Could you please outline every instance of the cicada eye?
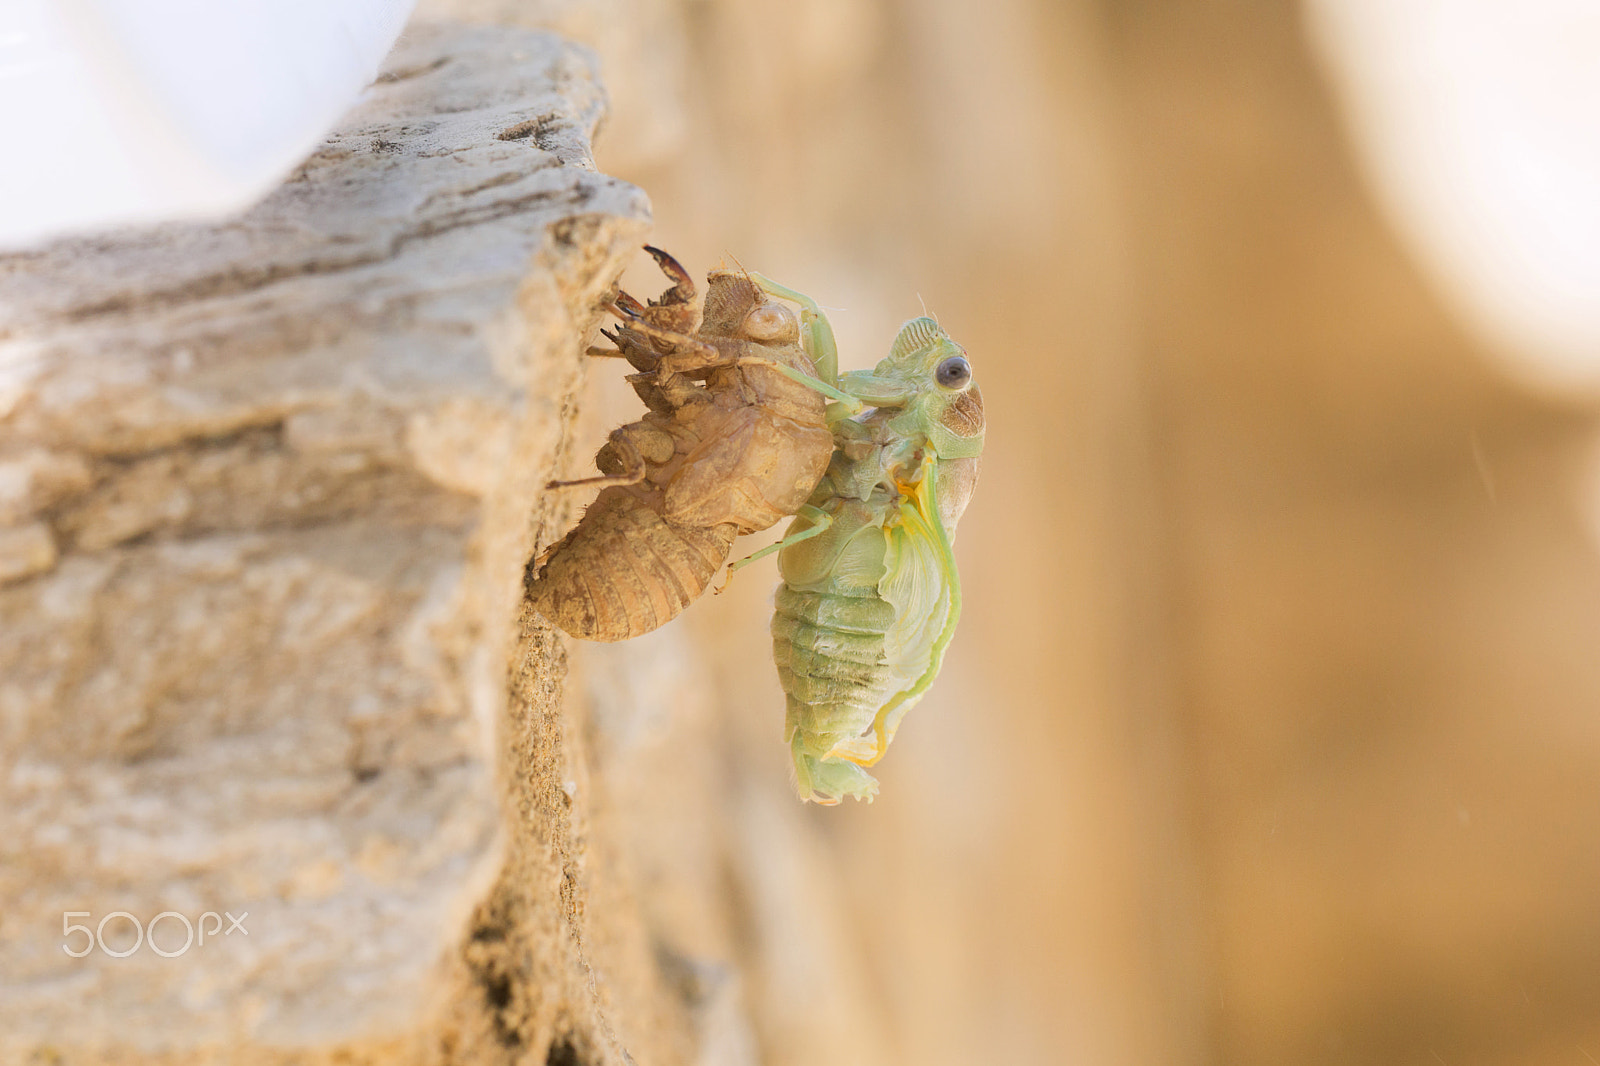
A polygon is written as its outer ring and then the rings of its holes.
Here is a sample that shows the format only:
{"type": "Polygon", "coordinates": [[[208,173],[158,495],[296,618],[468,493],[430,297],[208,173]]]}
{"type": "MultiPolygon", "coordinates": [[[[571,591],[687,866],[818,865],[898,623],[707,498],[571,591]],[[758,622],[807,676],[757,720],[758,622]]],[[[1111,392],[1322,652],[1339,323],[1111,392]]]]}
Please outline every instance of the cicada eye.
{"type": "Polygon", "coordinates": [[[743,326],[743,331],[747,336],[760,341],[780,340],[795,331],[795,320],[793,314],[782,305],[769,303],[756,307],[746,316],[743,326]]]}
{"type": "Polygon", "coordinates": [[[966,358],[958,355],[945,359],[936,369],[936,381],[944,388],[954,390],[965,389],[971,383],[971,368],[966,358]]]}

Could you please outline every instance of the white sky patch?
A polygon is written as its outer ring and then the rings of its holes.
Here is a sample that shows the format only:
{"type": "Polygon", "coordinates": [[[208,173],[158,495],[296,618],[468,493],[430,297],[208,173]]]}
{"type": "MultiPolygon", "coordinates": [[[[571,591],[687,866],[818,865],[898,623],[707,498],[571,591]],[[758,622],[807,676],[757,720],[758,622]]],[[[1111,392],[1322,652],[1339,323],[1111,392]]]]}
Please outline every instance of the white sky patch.
{"type": "Polygon", "coordinates": [[[0,129],[6,130],[7,150],[0,154],[0,249],[15,248],[62,233],[122,223],[223,215],[246,208],[302,160],[370,82],[403,26],[413,0],[8,0],[0,5],[0,129]]]}

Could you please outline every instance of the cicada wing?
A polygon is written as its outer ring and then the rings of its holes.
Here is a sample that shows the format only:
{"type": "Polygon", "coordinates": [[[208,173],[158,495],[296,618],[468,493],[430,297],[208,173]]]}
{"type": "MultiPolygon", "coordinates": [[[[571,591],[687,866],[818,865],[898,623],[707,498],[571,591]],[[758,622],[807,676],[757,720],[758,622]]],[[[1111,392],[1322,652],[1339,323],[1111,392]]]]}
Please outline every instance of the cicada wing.
{"type": "Polygon", "coordinates": [[[917,491],[902,504],[901,521],[892,540],[888,570],[879,588],[880,595],[895,608],[896,625],[887,636],[885,655],[905,673],[906,685],[880,709],[874,724],[874,746],[869,758],[866,751],[839,754],[863,765],[871,765],[884,755],[904,714],[919,700],[938,676],[946,648],[952,639],[961,609],[960,583],[949,535],[940,516],[938,501],[938,463],[928,462],[917,491]]]}
{"type": "Polygon", "coordinates": [[[949,606],[948,589],[940,573],[936,541],[919,513],[910,503],[901,503],[897,521],[881,524],[873,530],[882,546],[881,563],[872,578],[873,602],[884,606],[887,618],[873,669],[873,681],[883,699],[865,732],[840,736],[825,754],[828,760],[845,760],[858,765],[873,765],[886,750],[889,739],[882,727],[884,709],[899,705],[907,692],[916,687],[928,668],[933,651],[942,634],[949,606]]]}

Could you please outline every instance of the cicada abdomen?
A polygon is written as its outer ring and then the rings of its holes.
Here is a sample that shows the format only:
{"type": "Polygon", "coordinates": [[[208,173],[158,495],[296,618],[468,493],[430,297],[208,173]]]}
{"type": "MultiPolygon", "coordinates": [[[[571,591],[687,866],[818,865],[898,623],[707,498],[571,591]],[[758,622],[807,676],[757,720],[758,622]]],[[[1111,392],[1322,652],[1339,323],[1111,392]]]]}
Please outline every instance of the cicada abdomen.
{"type": "Polygon", "coordinates": [[[933,683],[960,613],[960,588],[951,547],[955,527],[975,486],[984,426],[982,402],[963,354],[930,319],[918,319],[904,327],[890,356],[869,374],[844,376],[883,405],[835,433],[841,442],[826,477],[787,534],[779,559],[784,582],[777,592],[772,629],[775,661],[786,696],[786,730],[801,798],[827,805],[845,796],[872,799],[878,783],[866,769],[884,755],[903,716],[933,683]]]}
{"type": "Polygon", "coordinates": [[[662,516],[660,502],[633,487],[614,486],[603,489],[580,522],[554,549],[542,570],[528,569],[526,591],[536,609],[564,631],[595,641],[618,642],[652,631],[673,618],[701,594],[725,561],[738,530],[731,522],[708,527],[675,524],[662,516]]]}
{"type": "Polygon", "coordinates": [[[818,538],[793,545],[779,556],[784,582],[776,593],[773,623],[774,659],[786,698],[785,736],[791,748],[798,792],[804,799],[833,804],[846,795],[870,799],[877,791],[877,782],[860,764],[876,756],[860,749],[872,740],[877,711],[911,680],[892,661],[890,636],[898,622],[897,606],[881,594],[879,587],[888,572],[889,539],[883,514],[888,503],[881,499],[872,503],[834,501],[832,527],[818,538]]]}

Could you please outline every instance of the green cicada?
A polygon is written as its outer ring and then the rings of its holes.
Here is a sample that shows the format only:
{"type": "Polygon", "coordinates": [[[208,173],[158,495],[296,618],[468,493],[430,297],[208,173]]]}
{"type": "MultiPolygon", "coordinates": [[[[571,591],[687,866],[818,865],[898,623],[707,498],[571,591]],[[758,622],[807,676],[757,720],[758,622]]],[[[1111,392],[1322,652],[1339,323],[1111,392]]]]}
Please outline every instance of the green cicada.
{"type": "MultiPolygon", "coordinates": [[[[884,755],[902,718],[935,681],[961,611],[960,584],[952,549],[953,533],[975,486],[984,431],[983,403],[964,352],[931,318],[917,318],[902,327],[887,357],[872,370],[840,374],[837,387],[851,398],[829,406],[835,447],[828,470],[780,542],[760,554],[778,550],[781,576],[772,628],[775,662],[787,699],[786,731],[802,799],[833,805],[846,795],[871,800],[878,782],[865,770],[884,755]]],[[[811,300],[757,276],[763,290],[803,305],[802,320],[821,319],[811,300]]]]}

